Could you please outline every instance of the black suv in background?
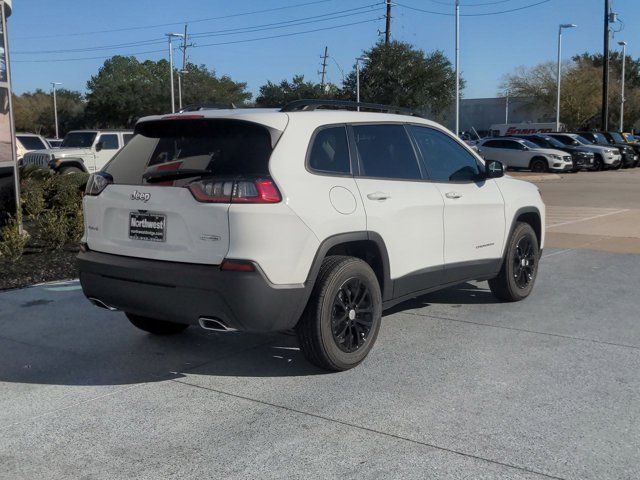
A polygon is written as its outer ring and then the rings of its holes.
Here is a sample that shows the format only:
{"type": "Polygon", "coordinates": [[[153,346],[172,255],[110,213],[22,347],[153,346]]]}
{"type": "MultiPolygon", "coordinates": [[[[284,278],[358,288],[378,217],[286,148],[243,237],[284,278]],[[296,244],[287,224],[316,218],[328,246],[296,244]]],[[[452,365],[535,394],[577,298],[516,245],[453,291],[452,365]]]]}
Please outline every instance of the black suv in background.
{"type": "Polygon", "coordinates": [[[584,138],[598,145],[618,148],[622,156],[621,166],[625,168],[634,166],[637,164],[638,158],[633,148],[624,142],[620,143],[610,141],[604,133],[591,131],[592,132],[575,132],[584,138]]]}
{"type": "Polygon", "coordinates": [[[615,145],[620,144],[633,149],[637,157],[632,167],[638,167],[640,160],[640,144],[636,143],[629,143],[619,132],[613,131],[610,131],[601,133],[608,139],[610,143],[615,145]]]}
{"type": "Polygon", "coordinates": [[[517,135],[517,137],[525,139],[537,145],[542,148],[560,150],[571,154],[573,163],[573,171],[576,172],[582,169],[592,170],[596,168],[595,159],[595,154],[590,151],[588,147],[583,147],[571,145],[567,145],[548,135],[544,134],[531,134],[529,135],[517,135]]]}

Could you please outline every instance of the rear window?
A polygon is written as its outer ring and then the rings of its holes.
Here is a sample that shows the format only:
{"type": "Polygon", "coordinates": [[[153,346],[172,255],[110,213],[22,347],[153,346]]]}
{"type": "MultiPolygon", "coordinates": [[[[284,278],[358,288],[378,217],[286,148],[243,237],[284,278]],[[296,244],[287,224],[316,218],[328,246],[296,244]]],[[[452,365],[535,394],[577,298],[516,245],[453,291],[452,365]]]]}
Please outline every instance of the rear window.
{"type": "MultiPolygon", "coordinates": [[[[144,184],[142,176],[147,172],[159,171],[202,170],[217,176],[269,176],[268,163],[272,150],[271,131],[265,127],[254,123],[233,120],[211,119],[199,119],[195,120],[161,120],[141,123],[136,128],[136,134],[105,168],[106,172],[113,176],[115,183],[130,184],[144,184]]],[[[190,178],[180,182],[186,183],[194,179],[190,178]]]]}
{"type": "Polygon", "coordinates": [[[314,170],[325,173],[348,174],[351,172],[349,151],[345,126],[338,126],[325,128],[319,131],[314,138],[312,147],[309,156],[309,166],[314,170]]]}
{"type": "Polygon", "coordinates": [[[17,136],[23,146],[27,150],[39,150],[47,148],[45,144],[37,137],[27,136],[17,136]]]}

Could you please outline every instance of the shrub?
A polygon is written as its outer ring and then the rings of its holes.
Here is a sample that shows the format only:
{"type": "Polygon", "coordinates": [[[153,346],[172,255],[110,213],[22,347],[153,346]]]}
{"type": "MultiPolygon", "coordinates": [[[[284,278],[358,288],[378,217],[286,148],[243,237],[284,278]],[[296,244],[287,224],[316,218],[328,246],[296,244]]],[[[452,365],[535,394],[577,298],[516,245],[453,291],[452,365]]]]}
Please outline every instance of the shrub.
{"type": "Polygon", "coordinates": [[[48,208],[61,212],[72,212],[76,211],[82,200],[82,195],[78,183],[73,177],[80,174],[72,175],[56,175],[49,178],[44,182],[44,194],[48,208]]]}
{"type": "Polygon", "coordinates": [[[67,221],[68,225],[67,230],[67,243],[76,243],[80,241],[84,233],[84,222],[83,211],[80,206],[73,214],[69,215],[67,221]]]}
{"type": "Polygon", "coordinates": [[[10,219],[4,227],[0,231],[0,257],[5,259],[11,262],[15,262],[20,259],[29,240],[29,235],[26,231],[20,234],[18,228],[18,222],[14,219],[10,219]]]}
{"type": "Polygon", "coordinates": [[[24,214],[33,219],[38,217],[46,208],[43,185],[43,181],[34,177],[30,177],[21,181],[21,202],[24,214]]]}
{"type": "Polygon", "coordinates": [[[48,210],[41,214],[36,223],[41,237],[46,243],[50,247],[54,249],[59,249],[66,244],[68,236],[69,221],[65,212],[60,212],[53,210],[48,210]]]}

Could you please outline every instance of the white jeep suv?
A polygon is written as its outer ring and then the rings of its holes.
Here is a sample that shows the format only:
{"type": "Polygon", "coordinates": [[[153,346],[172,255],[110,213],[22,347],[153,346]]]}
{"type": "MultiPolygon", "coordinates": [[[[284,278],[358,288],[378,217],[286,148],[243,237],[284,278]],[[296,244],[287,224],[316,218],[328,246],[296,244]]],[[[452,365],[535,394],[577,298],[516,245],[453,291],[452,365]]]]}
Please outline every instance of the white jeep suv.
{"type": "Polygon", "coordinates": [[[278,110],[243,109],[211,110],[142,118],[136,125],[134,137],[103,170],[90,176],[84,200],[85,233],[79,259],[80,279],[85,295],[99,307],[123,311],[135,326],[155,334],[177,333],[194,324],[217,331],[281,331],[295,328],[304,354],[311,362],[330,370],[345,370],[362,362],[377,338],[383,309],[428,292],[472,280],[488,280],[494,295],[509,302],[526,298],[533,288],[544,237],[545,208],[535,185],[504,176],[500,163],[486,162],[441,125],[389,107],[358,104],[368,112],[348,111],[355,103],[300,100],[278,110]]]}
{"type": "Polygon", "coordinates": [[[68,132],[59,147],[33,151],[25,154],[21,163],[45,169],[50,169],[62,174],[69,174],[83,172],[96,172],[106,165],[114,156],[133,136],[133,132],[124,130],[79,130],[68,132]]]}

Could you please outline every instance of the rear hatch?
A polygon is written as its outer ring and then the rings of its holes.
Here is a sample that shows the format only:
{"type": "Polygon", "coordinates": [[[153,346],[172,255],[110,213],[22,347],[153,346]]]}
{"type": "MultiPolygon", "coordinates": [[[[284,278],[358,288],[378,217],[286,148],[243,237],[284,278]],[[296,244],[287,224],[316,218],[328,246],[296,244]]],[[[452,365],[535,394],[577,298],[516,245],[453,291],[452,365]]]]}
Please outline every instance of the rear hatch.
{"type": "Polygon", "coordinates": [[[106,179],[104,189],[88,192],[85,201],[86,244],[91,250],[134,257],[181,262],[218,265],[229,250],[229,226],[228,211],[231,203],[272,203],[280,200],[279,193],[270,178],[268,164],[273,147],[282,132],[272,127],[244,120],[212,118],[201,118],[195,115],[179,115],[138,123],[135,137],[97,174],[106,179]]]}

